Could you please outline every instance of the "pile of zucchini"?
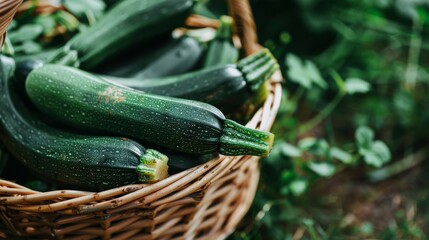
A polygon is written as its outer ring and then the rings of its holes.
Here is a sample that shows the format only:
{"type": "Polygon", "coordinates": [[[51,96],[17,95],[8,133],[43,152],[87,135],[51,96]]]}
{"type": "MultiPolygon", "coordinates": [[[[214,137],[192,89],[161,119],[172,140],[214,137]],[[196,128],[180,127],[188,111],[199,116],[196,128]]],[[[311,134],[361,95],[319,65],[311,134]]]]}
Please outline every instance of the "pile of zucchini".
{"type": "Polygon", "coordinates": [[[268,93],[267,81],[280,66],[267,48],[239,60],[239,50],[233,44],[233,18],[223,15],[219,20],[219,27],[208,42],[198,38],[193,30],[185,31],[182,35],[173,37],[172,32],[181,26],[192,11],[195,4],[194,0],[125,0],[118,3],[95,24],[80,32],[46,58],[0,56],[0,138],[6,149],[24,166],[41,179],[62,187],[99,191],[137,182],[148,183],[161,180],[167,176],[204,163],[220,154],[230,156],[243,155],[268,156],[275,136],[271,133],[248,128],[242,124],[264,100],[268,93]],[[150,42],[162,43],[155,48],[137,51],[150,42]]]}

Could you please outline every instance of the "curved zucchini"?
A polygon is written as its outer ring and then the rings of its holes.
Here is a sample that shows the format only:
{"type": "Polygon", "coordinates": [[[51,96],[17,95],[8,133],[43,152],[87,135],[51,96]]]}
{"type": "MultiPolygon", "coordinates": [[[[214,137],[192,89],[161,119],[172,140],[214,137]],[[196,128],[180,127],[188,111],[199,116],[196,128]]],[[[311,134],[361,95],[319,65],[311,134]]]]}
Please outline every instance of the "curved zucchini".
{"type": "Polygon", "coordinates": [[[194,101],[148,94],[143,92],[119,86],[106,81],[96,76],[75,68],[58,65],[46,65],[31,72],[26,81],[26,91],[33,103],[44,113],[59,120],[64,123],[81,129],[96,130],[102,132],[128,136],[179,151],[195,154],[203,154],[217,152],[226,155],[250,155],[267,156],[271,149],[274,134],[247,128],[225,117],[217,108],[205,103],[194,101]]]}
{"type": "Polygon", "coordinates": [[[152,94],[195,100],[208,103],[220,109],[223,113],[228,114],[236,112],[254,95],[258,92],[260,88],[271,76],[279,67],[277,62],[268,50],[264,49],[253,55],[241,60],[236,64],[232,64],[209,68],[171,77],[151,79],[121,78],[102,75],[103,78],[112,82],[152,94]]]}
{"type": "Polygon", "coordinates": [[[18,88],[13,84],[12,77],[14,70],[14,63],[12,59],[0,55],[0,138],[4,144],[19,161],[38,175],[64,185],[90,190],[102,190],[136,182],[149,182],[159,180],[167,176],[167,165],[168,157],[154,150],[146,149],[136,142],[125,138],[113,137],[98,137],[74,134],[58,130],[50,127],[41,122],[25,108],[17,95],[18,88]]]}
{"type": "Polygon", "coordinates": [[[232,40],[233,32],[232,30],[234,21],[232,17],[228,16],[220,16],[220,25],[217,31],[216,36],[210,43],[208,49],[207,53],[204,59],[203,67],[205,68],[209,67],[220,66],[228,64],[233,64],[237,62],[239,58],[239,51],[234,45],[232,40]]]}
{"type": "MultiPolygon", "coordinates": [[[[77,51],[81,68],[90,69],[127,48],[131,47],[158,36],[169,33],[174,29],[182,24],[191,11],[194,4],[194,0],[125,0],[120,2],[110,10],[97,22],[72,38],[62,50],[66,56],[69,52],[77,51]]],[[[51,61],[51,63],[58,63],[58,57],[51,61]]]]}

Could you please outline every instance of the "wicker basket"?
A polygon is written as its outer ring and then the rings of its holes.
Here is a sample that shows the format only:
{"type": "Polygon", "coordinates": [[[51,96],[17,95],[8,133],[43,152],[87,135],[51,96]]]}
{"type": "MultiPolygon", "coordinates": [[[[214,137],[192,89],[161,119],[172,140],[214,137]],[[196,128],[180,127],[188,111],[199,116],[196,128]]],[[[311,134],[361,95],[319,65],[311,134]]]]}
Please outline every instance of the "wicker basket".
{"type": "MultiPolygon", "coordinates": [[[[253,200],[257,188],[259,177],[258,157],[246,156],[229,157],[221,156],[204,164],[171,176],[164,180],[150,185],[146,184],[129,185],[97,193],[71,190],[62,190],[47,192],[37,192],[6,180],[0,180],[0,216],[4,227],[0,229],[0,237],[11,238],[17,236],[33,238],[60,239],[224,239],[232,232],[248,210],[253,200]]],[[[229,9],[236,23],[237,34],[240,40],[243,56],[247,56],[258,49],[255,25],[248,0],[229,0],[229,9]]],[[[270,130],[279,107],[282,92],[281,85],[282,77],[279,71],[272,76],[270,94],[264,104],[247,124],[248,127],[264,130],[270,130]]],[[[197,25],[213,24],[192,16],[187,23],[197,25]]]]}
{"type": "Polygon", "coordinates": [[[0,2],[0,51],[4,41],[4,37],[8,26],[12,20],[15,13],[19,5],[21,4],[22,0],[3,0],[1,1],[0,2]]]}

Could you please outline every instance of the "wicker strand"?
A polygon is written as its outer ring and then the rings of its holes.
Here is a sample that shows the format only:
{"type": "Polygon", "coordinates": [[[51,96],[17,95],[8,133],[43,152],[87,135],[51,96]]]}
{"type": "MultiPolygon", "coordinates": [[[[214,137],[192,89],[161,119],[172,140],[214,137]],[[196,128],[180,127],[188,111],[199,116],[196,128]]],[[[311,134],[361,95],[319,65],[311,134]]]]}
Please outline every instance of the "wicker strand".
{"type": "Polygon", "coordinates": [[[234,18],[235,22],[236,28],[237,33],[241,40],[242,48],[244,56],[248,56],[255,52],[259,49],[258,44],[258,40],[256,32],[256,25],[253,19],[253,14],[250,5],[249,0],[228,0],[227,2],[229,7],[230,15],[234,18]]]}
{"type": "Polygon", "coordinates": [[[0,2],[0,51],[1,53],[1,48],[5,39],[5,35],[8,27],[14,16],[18,7],[22,2],[22,0],[4,0],[0,2]]]}

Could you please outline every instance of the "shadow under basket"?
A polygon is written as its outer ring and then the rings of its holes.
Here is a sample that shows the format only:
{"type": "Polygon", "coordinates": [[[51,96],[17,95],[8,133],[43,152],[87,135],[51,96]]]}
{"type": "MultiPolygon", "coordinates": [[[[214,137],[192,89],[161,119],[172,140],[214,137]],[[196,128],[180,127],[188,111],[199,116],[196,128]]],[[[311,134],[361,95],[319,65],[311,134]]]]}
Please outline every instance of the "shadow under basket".
{"type": "MultiPolygon", "coordinates": [[[[72,190],[60,190],[48,192],[37,192],[10,181],[0,180],[0,238],[14,239],[22,237],[32,239],[199,239],[223,239],[232,233],[251,205],[256,191],[260,175],[258,162],[260,158],[251,156],[238,156],[234,157],[220,156],[204,164],[171,176],[157,183],[128,185],[97,193],[72,190]]],[[[240,40],[241,49],[244,58],[259,49],[253,17],[248,0],[228,0],[230,15],[235,19],[237,36],[240,40]]],[[[282,92],[281,83],[283,79],[279,70],[270,78],[270,93],[263,105],[246,125],[252,128],[268,131],[273,125],[280,103],[282,92]]],[[[187,24],[204,26],[208,22],[191,15],[187,24]]]]}

